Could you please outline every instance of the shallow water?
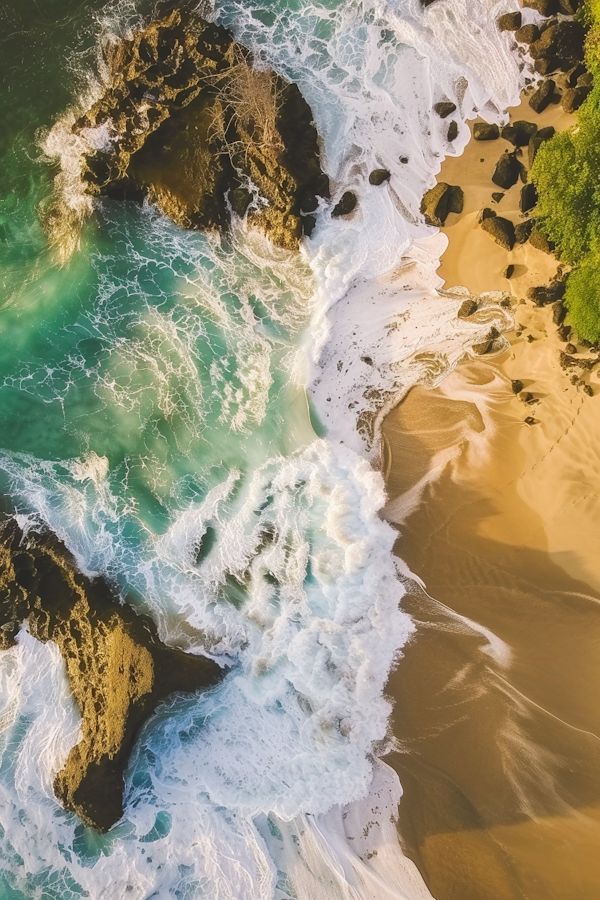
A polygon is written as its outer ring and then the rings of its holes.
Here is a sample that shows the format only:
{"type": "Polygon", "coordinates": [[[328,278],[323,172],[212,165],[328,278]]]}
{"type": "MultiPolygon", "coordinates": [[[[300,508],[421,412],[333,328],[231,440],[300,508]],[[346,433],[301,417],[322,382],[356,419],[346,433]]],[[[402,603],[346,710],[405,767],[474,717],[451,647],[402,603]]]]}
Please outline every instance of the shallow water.
{"type": "Polygon", "coordinates": [[[127,773],[125,818],[103,837],[62,811],[52,795],[52,778],[77,736],[78,723],[59,655],[21,631],[17,647],[1,655],[0,861],[5,897],[115,896],[209,898],[427,897],[427,891],[386,828],[397,809],[400,785],[372,756],[385,749],[391,704],[382,695],[388,674],[414,626],[399,604],[404,594],[392,553],[396,532],[377,515],[384,502],[383,479],[365,458],[378,459],[377,420],[395,399],[417,381],[437,382],[493,323],[506,328],[508,316],[489,299],[480,316],[469,323],[455,319],[463,294],[440,295],[435,269],[443,244],[419,219],[419,202],[446,152],[459,152],[469,134],[463,119],[476,111],[496,120],[519,90],[519,67],[491,23],[510,4],[452,0],[423,12],[415,0],[395,4],[349,2],[254,4],[223,0],[211,11],[263,60],[297,82],[313,108],[335,197],[356,189],[360,210],[348,221],[334,221],[322,207],[314,237],[297,255],[276,251],[239,224],[227,240],[181,231],[148,207],[105,201],[94,204],[80,232],[67,234],[73,254],[60,266],[41,224],[54,190],[66,211],[83,208],[74,149],[65,124],[73,109],[102,88],[97,45],[107,35],[125,35],[142,22],[148,3],[35,2],[1,6],[4,133],[0,136],[2,295],[0,302],[0,485],[6,510],[56,531],[88,573],[103,572],[129,601],[153,615],[164,640],[192,652],[210,652],[229,672],[221,687],[199,698],[177,700],[148,723],[127,773]],[[445,95],[457,102],[460,131],[453,148],[446,141],[448,123],[432,116],[431,104],[445,95]],[[368,185],[368,173],[378,165],[390,168],[391,184],[379,189],[368,185]],[[365,846],[351,843],[368,815],[380,818],[365,846]]]}

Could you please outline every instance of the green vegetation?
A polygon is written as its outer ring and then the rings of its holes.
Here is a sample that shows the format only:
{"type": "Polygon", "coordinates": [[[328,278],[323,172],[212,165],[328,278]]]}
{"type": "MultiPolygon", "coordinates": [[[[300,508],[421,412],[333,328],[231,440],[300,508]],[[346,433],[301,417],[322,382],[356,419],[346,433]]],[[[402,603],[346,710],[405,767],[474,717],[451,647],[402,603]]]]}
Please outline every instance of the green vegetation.
{"type": "Polygon", "coordinates": [[[580,337],[594,342],[600,339],[600,0],[585,0],[585,20],[590,26],[586,46],[586,66],[594,77],[594,88],[577,113],[578,122],[570,131],[559,133],[540,147],[530,173],[530,178],[536,186],[539,196],[536,212],[536,217],[549,239],[555,242],[557,255],[565,262],[574,267],[567,279],[565,303],[569,311],[568,321],[580,337]]]}

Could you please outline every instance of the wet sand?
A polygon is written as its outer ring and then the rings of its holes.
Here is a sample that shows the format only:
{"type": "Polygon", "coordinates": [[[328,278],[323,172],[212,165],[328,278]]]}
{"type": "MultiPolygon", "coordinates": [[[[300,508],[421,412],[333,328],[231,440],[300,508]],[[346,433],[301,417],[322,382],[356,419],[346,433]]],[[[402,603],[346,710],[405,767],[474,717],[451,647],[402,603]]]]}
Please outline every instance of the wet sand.
{"type": "MultiPolygon", "coordinates": [[[[486,151],[495,162],[506,143],[469,144],[463,157],[446,161],[440,178],[465,188],[465,211],[446,228],[451,241],[440,270],[449,285],[464,284],[472,290],[507,289],[513,293],[518,330],[508,335],[513,346],[497,358],[466,361],[435,390],[414,389],[383,423],[384,461],[389,499],[384,515],[400,529],[396,551],[425,586],[412,585],[405,605],[419,626],[387,688],[395,700],[394,731],[399,749],[385,758],[398,771],[404,790],[398,825],[408,854],[416,862],[436,900],[596,900],[600,895],[600,561],[597,547],[600,534],[600,383],[595,372],[584,377],[597,394],[591,398],[571,382],[558,363],[561,348],[549,310],[517,303],[529,285],[544,283],[556,270],[556,260],[527,246],[506,254],[475,226],[476,214],[496,187],[480,178],[475,163],[486,151]],[[526,405],[512,394],[510,382],[519,377],[535,401],[526,405]],[[509,260],[521,267],[510,284],[498,275],[509,260]],[[525,416],[534,416],[535,426],[525,425],[525,416]]],[[[507,195],[496,209],[502,214],[517,207],[507,195]]],[[[532,119],[526,107],[515,117],[532,119]]],[[[594,356],[578,347],[578,358],[594,356]]]]}

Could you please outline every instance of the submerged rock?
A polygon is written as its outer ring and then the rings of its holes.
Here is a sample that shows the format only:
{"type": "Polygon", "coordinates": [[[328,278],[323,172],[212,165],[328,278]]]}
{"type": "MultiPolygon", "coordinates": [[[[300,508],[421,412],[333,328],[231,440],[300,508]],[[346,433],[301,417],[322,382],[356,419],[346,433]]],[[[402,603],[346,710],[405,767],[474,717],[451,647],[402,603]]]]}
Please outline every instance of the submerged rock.
{"type": "Polygon", "coordinates": [[[317,135],[310,108],[295,85],[273,72],[254,68],[250,52],[235,42],[229,30],[178,10],[113,46],[109,56],[110,88],[74,125],[73,130],[85,137],[95,128],[111,136],[100,150],[90,150],[85,158],[83,177],[88,193],[137,200],[147,197],[177,224],[191,229],[226,230],[232,213],[243,209],[234,198],[241,189],[250,193],[251,199],[244,210],[250,223],[264,231],[277,246],[295,249],[302,233],[300,210],[306,196],[329,196],[328,180],[321,170],[317,135]]]}
{"type": "Polygon", "coordinates": [[[81,739],[71,750],[65,764],[54,779],[54,793],[65,808],[76,813],[85,824],[104,832],[123,816],[123,775],[139,731],[160,702],[175,692],[191,692],[215,686],[222,678],[222,669],[210,659],[165,646],[158,638],[156,627],[149,617],[136,614],[130,606],[120,604],[102,578],[90,579],[79,572],[71,555],[54,534],[23,533],[13,518],[0,526],[0,649],[11,647],[23,622],[27,621],[30,633],[41,642],[54,641],[62,655],[69,684],[81,717],[81,739]]]}

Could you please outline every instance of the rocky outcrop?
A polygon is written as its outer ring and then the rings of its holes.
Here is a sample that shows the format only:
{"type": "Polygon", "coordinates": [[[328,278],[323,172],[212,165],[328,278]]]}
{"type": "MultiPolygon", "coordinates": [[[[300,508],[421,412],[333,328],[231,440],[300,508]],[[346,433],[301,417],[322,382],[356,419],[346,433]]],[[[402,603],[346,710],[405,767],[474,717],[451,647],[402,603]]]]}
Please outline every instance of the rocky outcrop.
{"type": "Polygon", "coordinates": [[[494,216],[485,219],[481,224],[481,228],[500,246],[504,249],[509,251],[513,248],[515,241],[514,226],[512,222],[504,217],[494,216]]]}
{"type": "Polygon", "coordinates": [[[54,780],[55,795],[65,808],[76,813],[84,823],[104,832],[123,816],[123,774],[139,731],[159,703],[175,692],[192,692],[215,685],[223,676],[219,665],[202,656],[193,656],[161,644],[153,620],[118,602],[102,577],[92,580],[81,574],[63,544],[52,534],[23,533],[12,518],[0,526],[0,649],[11,647],[23,622],[27,621],[30,633],[38,640],[55,642],[64,660],[69,684],[81,716],[81,737],[54,780]]]}
{"type": "Polygon", "coordinates": [[[139,200],[146,196],[170,218],[187,229],[227,230],[232,212],[247,216],[249,223],[263,230],[276,245],[295,249],[302,234],[302,210],[317,196],[329,196],[328,180],[321,170],[317,134],[310,109],[297,87],[275,73],[254,68],[250,52],[235,42],[229,30],[177,9],[109,50],[110,88],[74,125],[74,131],[85,136],[104,134],[108,138],[100,149],[92,150],[86,155],[83,178],[90,194],[139,200]]]}
{"type": "Polygon", "coordinates": [[[425,193],[421,205],[421,211],[427,223],[442,228],[449,213],[453,212],[459,214],[463,211],[464,195],[460,186],[455,186],[440,182],[431,189],[425,193]]]}
{"type": "Polygon", "coordinates": [[[560,20],[543,31],[539,39],[530,45],[529,51],[533,59],[550,59],[554,58],[572,63],[582,61],[584,57],[584,49],[585,29],[579,22],[571,20],[560,20]]]}

